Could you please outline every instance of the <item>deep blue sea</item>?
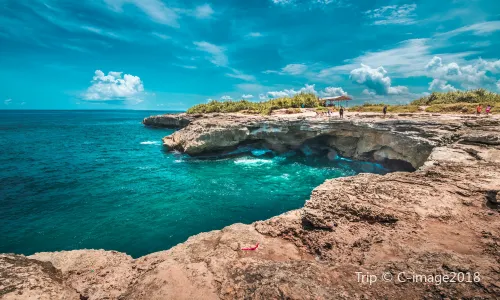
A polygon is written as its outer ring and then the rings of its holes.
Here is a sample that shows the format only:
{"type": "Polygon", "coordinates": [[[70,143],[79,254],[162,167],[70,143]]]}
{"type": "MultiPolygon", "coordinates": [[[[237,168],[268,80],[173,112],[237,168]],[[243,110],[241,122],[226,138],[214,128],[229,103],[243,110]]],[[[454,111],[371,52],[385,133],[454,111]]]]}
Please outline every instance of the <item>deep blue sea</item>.
{"type": "Polygon", "coordinates": [[[173,132],[172,130],[150,129],[140,124],[144,117],[163,113],[151,111],[0,111],[0,253],[7,252],[30,254],[37,252],[90,248],[122,251],[136,257],[171,247],[198,233],[218,229],[237,222],[247,223],[268,218],[303,206],[313,188],[330,178],[353,175],[365,171],[383,173],[387,171],[378,165],[340,159],[331,162],[326,158],[299,155],[266,157],[250,155],[231,159],[201,161],[178,154],[165,152],[161,144],[161,138],[173,132]]]}

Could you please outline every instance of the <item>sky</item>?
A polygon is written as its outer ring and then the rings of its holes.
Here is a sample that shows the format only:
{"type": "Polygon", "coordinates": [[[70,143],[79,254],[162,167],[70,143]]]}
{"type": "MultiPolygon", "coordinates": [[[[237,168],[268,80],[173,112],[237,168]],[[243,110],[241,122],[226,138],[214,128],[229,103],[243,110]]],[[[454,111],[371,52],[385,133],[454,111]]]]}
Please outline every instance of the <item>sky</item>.
{"type": "Polygon", "coordinates": [[[240,100],[260,101],[310,91],[322,97],[349,94],[357,103],[368,102],[402,104],[437,91],[462,90],[482,87],[500,93],[500,0],[423,0],[417,1],[379,0],[215,0],[211,1],[129,0],[0,0],[0,109],[135,109],[184,110],[195,104],[216,100],[240,100]]]}

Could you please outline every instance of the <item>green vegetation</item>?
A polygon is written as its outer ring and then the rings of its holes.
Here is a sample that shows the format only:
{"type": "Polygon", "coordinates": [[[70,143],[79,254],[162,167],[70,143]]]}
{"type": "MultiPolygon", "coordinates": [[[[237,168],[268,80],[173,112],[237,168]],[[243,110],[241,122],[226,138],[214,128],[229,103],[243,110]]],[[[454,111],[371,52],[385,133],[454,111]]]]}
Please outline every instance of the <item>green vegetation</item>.
{"type": "MultiPolygon", "coordinates": [[[[388,105],[388,113],[413,113],[421,111],[421,106],[427,106],[425,112],[453,113],[475,113],[477,105],[481,104],[485,108],[488,104],[493,107],[492,112],[494,113],[500,110],[500,94],[494,93],[481,88],[476,90],[441,92],[435,92],[429,95],[416,100],[407,105],[388,105]]],[[[208,103],[195,105],[186,112],[190,114],[199,113],[222,113],[239,112],[251,114],[259,114],[270,115],[273,110],[282,109],[286,109],[283,113],[290,114],[299,113],[301,107],[308,108],[315,108],[315,112],[322,113],[335,108],[326,108],[316,95],[309,93],[300,93],[290,97],[283,97],[260,102],[251,102],[246,100],[234,101],[212,101],[208,103]]],[[[365,104],[348,108],[348,111],[355,112],[381,112],[385,103],[363,103],[365,104]]]]}
{"type": "Polygon", "coordinates": [[[492,106],[492,112],[495,112],[494,106],[500,106],[500,95],[483,89],[475,89],[477,90],[461,91],[454,91],[438,93],[436,92],[428,96],[416,100],[411,103],[414,105],[428,106],[425,111],[428,112],[451,113],[475,113],[476,108],[479,104],[483,106],[483,110],[488,105],[492,106]]]}
{"type": "Polygon", "coordinates": [[[429,95],[416,100],[411,103],[413,105],[427,106],[439,104],[471,103],[487,105],[492,105],[500,103],[500,94],[493,93],[484,89],[475,89],[477,90],[461,91],[439,92],[435,92],[429,95]]]}
{"type": "MultiPolygon", "coordinates": [[[[298,109],[302,107],[309,108],[314,108],[321,105],[318,97],[311,93],[300,93],[290,97],[283,97],[261,102],[251,102],[246,100],[234,101],[211,101],[205,104],[199,104],[192,107],[187,110],[187,114],[204,113],[213,113],[217,112],[222,113],[238,112],[257,113],[267,115],[271,114],[272,110],[281,109],[298,109]]],[[[294,113],[299,112],[296,110],[291,111],[286,113],[294,113]]]]}

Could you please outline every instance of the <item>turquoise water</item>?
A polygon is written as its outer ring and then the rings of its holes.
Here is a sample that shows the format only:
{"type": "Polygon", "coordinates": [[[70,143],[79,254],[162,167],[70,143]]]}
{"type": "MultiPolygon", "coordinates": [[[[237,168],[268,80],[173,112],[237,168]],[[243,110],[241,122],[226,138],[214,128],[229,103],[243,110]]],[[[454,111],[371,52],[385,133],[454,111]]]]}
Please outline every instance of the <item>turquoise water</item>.
{"type": "Polygon", "coordinates": [[[136,257],[171,247],[198,233],[221,228],[236,222],[249,223],[271,217],[292,209],[300,208],[308,198],[312,189],[329,178],[351,175],[364,171],[382,173],[386,172],[380,165],[342,160],[331,161],[320,157],[250,156],[214,161],[201,161],[177,154],[164,152],[160,139],[174,131],[146,128],[141,123],[143,118],[160,112],[134,111],[0,111],[0,252],[31,254],[35,252],[90,248],[122,251],[136,257]]]}

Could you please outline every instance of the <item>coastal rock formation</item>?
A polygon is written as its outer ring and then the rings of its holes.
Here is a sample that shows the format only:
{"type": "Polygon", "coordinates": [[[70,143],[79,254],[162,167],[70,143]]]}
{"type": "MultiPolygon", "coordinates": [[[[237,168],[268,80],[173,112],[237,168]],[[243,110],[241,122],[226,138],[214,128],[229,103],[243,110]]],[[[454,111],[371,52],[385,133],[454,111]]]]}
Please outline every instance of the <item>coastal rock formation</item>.
{"type": "Polygon", "coordinates": [[[286,152],[292,150],[303,150],[304,146],[318,150],[334,150],[342,156],[359,160],[367,160],[390,164],[399,162],[403,169],[416,169],[423,165],[433,148],[456,140],[463,134],[463,141],[492,144],[498,143],[498,134],[493,132],[488,136],[474,137],[474,131],[460,118],[449,118],[438,120],[430,115],[421,115],[411,118],[405,116],[388,119],[366,116],[359,118],[340,119],[308,118],[299,115],[295,117],[285,116],[278,117],[250,116],[230,114],[202,118],[194,120],[186,127],[163,139],[164,145],[171,150],[176,150],[194,156],[231,154],[238,149],[249,144],[270,149],[279,152],[286,152]]]}
{"type": "Polygon", "coordinates": [[[144,119],[143,122],[144,125],[152,127],[165,128],[180,128],[185,127],[191,123],[195,119],[201,115],[176,114],[172,114],[170,115],[165,115],[151,116],[144,119]]]}
{"type": "MultiPolygon", "coordinates": [[[[431,121],[427,118],[416,119],[364,122],[345,121],[346,125],[336,122],[339,128],[365,128],[366,132],[387,140],[381,142],[368,139],[355,147],[337,148],[341,153],[357,153],[358,149],[376,149],[377,155],[404,158],[419,168],[414,172],[395,172],[384,175],[366,174],[329,180],[316,188],[303,208],[248,225],[235,224],[219,230],[199,234],[168,250],[150,254],[136,259],[115,251],[85,250],[37,253],[28,257],[8,254],[0,256],[0,297],[7,299],[92,299],[427,299],[499,299],[500,293],[500,208],[498,201],[500,186],[500,146],[495,142],[500,128],[500,120],[452,117],[431,121]],[[400,147],[413,151],[405,143],[418,141],[430,149],[424,160],[413,160],[400,147]],[[240,250],[258,244],[258,249],[251,251],[240,250]],[[444,282],[443,275],[449,276],[455,282],[444,282]],[[404,138],[398,141],[398,131],[404,138]]],[[[202,144],[212,145],[209,136],[225,137],[223,121],[212,122],[208,119],[192,121],[182,134],[172,136],[172,145],[207,148],[202,144]],[[213,130],[201,126],[202,122],[215,125],[213,130]],[[187,138],[191,130],[193,138],[187,138]]],[[[229,136],[239,136],[238,130],[259,130],[248,123],[262,124],[259,116],[253,121],[245,121],[244,126],[235,124],[229,136]]],[[[353,135],[335,135],[333,145],[348,144],[361,138],[353,135]]],[[[331,132],[332,127],[319,120],[308,124],[308,128],[322,127],[331,132]]],[[[310,132],[296,124],[300,138],[310,132]]],[[[307,136],[315,139],[320,128],[307,136]]],[[[304,122],[292,119],[279,122],[304,122]]],[[[265,137],[272,141],[267,132],[265,137]]]]}

